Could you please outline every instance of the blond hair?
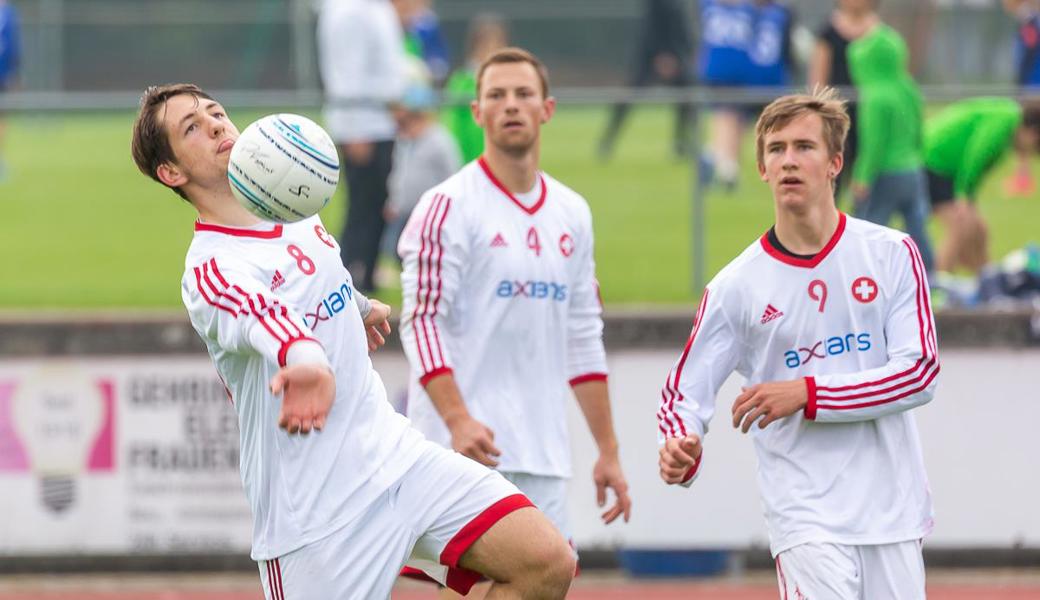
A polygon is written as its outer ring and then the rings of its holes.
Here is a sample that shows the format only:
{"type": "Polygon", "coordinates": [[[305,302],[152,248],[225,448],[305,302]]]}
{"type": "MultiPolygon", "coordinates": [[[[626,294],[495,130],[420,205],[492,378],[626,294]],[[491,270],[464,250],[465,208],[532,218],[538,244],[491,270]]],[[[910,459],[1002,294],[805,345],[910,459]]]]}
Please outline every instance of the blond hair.
{"type": "Polygon", "coordinates": [[[816,114],[821,118],[823,138],[830,155],[834,156],[843,150],[850,123],[845,101],[833,87],[817,86],[809,93],[783,96],[770,103],[762,112],[756,124],[756,158],[760,166],[764,164],[764,143],[766,135],[784,128],[793,120],[806,114],[816,114]]]}

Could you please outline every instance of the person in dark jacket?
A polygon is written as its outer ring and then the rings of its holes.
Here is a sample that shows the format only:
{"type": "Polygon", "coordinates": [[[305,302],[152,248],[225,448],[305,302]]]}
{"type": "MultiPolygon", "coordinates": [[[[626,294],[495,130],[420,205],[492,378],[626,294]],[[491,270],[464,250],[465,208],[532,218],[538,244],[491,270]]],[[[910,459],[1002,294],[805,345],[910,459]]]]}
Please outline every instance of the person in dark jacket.
{"type": "MultiPolygon", "coordinates": [[[[656,82],[676,87],[686,87],[692,83],[689,62],[692,52],[692,43],[688,25],[689,21],[682,3],[678,0],[647,0],[632,71],[628,82],[631,87],[644,87],[656,82]]],[[[611,155],[618,135],[631,105],[622,101],[614,106],[606,129],[599,144],[599,155],[605,159],[611,155]]],[[[673,141],[676,156],[684,156],[690,151],[688,138],[693,110],[692,105],[686,102],[678,102],[676,106],[676,117],[673,141]]]]}

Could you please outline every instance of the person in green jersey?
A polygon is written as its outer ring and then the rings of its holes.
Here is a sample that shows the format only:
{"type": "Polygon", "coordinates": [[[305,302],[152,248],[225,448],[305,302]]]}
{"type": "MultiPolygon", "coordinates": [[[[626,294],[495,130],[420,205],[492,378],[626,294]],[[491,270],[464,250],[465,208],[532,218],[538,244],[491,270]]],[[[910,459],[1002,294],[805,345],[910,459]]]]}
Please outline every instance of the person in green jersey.
{"type": "Polygon", "coordinates": [[[476,66],[492,53],[508,44],[508,34],[504,21],[493,14],[483,14],[475,16],[469,25],[467,63],[452,73],[445,85],[443,92],[449,104],[442,113],[442,122],[448,129],[458,144],[464,164],[474,160],[483,153],[484,133],[472,116],[469,101],[476,97],[476,66]]]}
{"type": "Polygon", "coordinates": [[[928,190],[923,166],[922,151],[923,100],[919,89],[908,70],[908,50],[902,37],[888,25],[878,24],[868,33],[850,44],[847,53],[850,73],[859,93],[857,158],[852,173],[852,186],[857,216],[878,224],[887,225],[896,211],[902,215],[906,230],[919,248],[925,268],[931,272],[933,264],[932,252],[926,229],[926,223],[929,210],[928,190]]]}
{"type": "Polygon", "coordinates": [[[1024,108],[1013,99],[992,97],[965,100],[952,104],[926,121],[924,132],[924,159],[927,170],[933,212],[947,230],[946,238],[936,257],[936,266],[939,271],[952,272],[961,268],[976,275],[988,261],[988,229],[974,202],[980,182],[1005,153],[1012,148],[1021,155],[1040,152],[1040,107],[1024,108]]]}

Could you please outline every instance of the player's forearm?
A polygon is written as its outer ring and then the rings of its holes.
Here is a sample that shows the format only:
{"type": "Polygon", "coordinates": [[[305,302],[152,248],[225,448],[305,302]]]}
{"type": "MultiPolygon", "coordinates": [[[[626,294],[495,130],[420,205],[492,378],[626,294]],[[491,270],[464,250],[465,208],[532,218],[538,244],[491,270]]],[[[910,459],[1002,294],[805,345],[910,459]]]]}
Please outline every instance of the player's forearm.
{"type": "Polygon", "coordinates": [[[910,367],[896,370],[891,363],[886,368],[870,370],[857,374],[820,376],[807,378],[808,400],[804,413],[808,419],[823,423],[829,422],[838,423],[872,420],[912,409],[929,402],[934,396],[940,366],[936,358],[925,358],[922,362],[910,367]]]}
{"type": "Polygon", "coordinates": [[[471,418],[452,373],[448,372],[434,377],[426,383],[425,389],[432,403],[450,430],[457,423],[471,418]]]}
{"type": "Polygon", "coordinates": [[[607,383],[605,379],[581,382],[573,386],[574,393],[593,437],[601,454],[616,454],[618,450],[618,444],[613,425],[607,383]]]}

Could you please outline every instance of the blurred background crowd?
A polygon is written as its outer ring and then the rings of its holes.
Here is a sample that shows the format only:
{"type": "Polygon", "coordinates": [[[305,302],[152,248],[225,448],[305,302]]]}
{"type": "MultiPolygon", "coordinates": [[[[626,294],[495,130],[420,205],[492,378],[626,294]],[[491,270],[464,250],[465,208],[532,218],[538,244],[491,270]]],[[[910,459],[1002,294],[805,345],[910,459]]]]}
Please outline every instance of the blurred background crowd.
{"type": "MultiPolygon", "coordinates": [[[[742,155],[758,111],[769,99],[792,89],[823,85],[839,86],[848,99],[852,125],[837,191],[841,207],[852,215],[905,228],[921,248],[940,302],[966,306],[995,298],[1035,295],[1040,287],[1040,253],[1034,244],[1018,249],[1010,263],[995,263],[989,252],[991,232],[976,204],[981,184],[1004,156],[1012,155],[1016,166],[1001,182],[1007,197],[1037,198],[1031,158],[1040,148],[1040,0],[839,0],[835,2],[747,0],[233,0],[219,2],[141,0],[0,0],[0,91],[21,92],[22,101],[72,109],[124,102],[108,92],[139,89],[157,79],[195,81],[209,88],[241,91],[256,98],[273,91],[292,92],[305,104],[321,93],[324,123],[342,150],[348,207],[342,228],[344,260],[364,291],[393,281],[396,238],[421,193],[481,153],[483,135],[470,116],[468,104],[475,92],[474,68],[490,51],[512,43],[530,48],[550,65],[553,86],[563,101],[576,89],[602,90],[584,99],[611,107],[599,133],[587,143],[600,161],[611,161],[639,90],[650,90],[653,103],[674,103],[674,123],[668,143],[675,158],[690,161],[702,188],[734,194],[741,185],[740,172],[755,169],[742,155]],[[937,245],[930,236],[937,228],[943,233],[937,245]],[[936,100],[947,103],[940,109],[925,105],[936,100]]],[[[7,176],[7,148],[0,116],[0,182],[7,176]]]]}

